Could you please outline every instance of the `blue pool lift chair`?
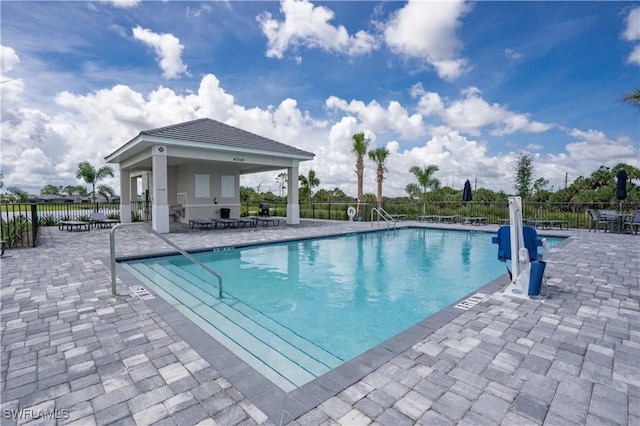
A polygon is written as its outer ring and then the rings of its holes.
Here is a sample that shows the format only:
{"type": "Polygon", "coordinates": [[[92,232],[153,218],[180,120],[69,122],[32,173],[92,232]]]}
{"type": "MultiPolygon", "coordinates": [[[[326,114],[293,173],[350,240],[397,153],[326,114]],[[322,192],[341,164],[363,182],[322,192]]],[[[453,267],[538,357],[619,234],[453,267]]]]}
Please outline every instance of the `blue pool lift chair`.
{"type": "MultiPolygon", "coordinates": [[[[493,237],[492,242],[498,245],[498,259],[503,262],[511,259],[510,228],[510,226],[501,226],[498,230],[496,237],[493,237]]],[[[529,253],[529,261],[542,260],[542,255],[538,254],[538,247],[542,246],[542,240],[537,236],[537,232],[535,228],[530,226],[523,226],[523,230],[524,244],[529,253]]]]}

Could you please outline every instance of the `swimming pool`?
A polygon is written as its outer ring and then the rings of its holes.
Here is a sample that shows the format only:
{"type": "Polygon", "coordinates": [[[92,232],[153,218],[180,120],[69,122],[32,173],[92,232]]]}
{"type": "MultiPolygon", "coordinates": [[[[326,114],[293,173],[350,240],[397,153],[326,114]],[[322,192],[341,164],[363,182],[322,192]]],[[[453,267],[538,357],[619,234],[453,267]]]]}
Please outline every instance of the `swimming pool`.
{"type": "Polygon", "coordinates": [[[371,348],[467,295],[506,272],[505,265],[497,260],[497,246],[491,243],[492,233],[409,228],[392,232],[371,232],[342,236],[196,253],[196,257],[224,278],[224,299],[217,299],[217,285],[204,271],[181,256],[176,256],[130,261],[127,266],[132,273],[201,328],[282,389],[289,392],[371,348]]]}

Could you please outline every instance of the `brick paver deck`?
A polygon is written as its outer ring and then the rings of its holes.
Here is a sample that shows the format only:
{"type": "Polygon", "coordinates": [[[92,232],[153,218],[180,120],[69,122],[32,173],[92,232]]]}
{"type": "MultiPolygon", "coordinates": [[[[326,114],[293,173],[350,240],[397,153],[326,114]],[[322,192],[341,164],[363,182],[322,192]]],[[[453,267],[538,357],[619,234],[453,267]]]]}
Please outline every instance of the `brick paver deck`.
{"type": "MultiPolygon", "coordinates": [[[[215,343],[189,343],[193,329],[129,292],[127,276],[119,278],[117,298],[110,295],[109,229],[97,229],[82,233],[71,233],[43,227],[39,248],[8,250],[1,259],[1,424],[56,424],[87,425],[301,424],[388,425],[432,424],[453,425],[640,425],[640,236],[578,230],[545,232],[551,235],[571,235],[570,239],[548,257],[549,296],[545,302],[512,300],[495,290],[488,299],[446,321],[428,320],[417,330],[425,334],[416,341],[416,329],[397,338],[398,348],[382,347],[290,394],[274,393],[272,388],[247,387],[241,378],[251,376],[233,358],[210,353],[215,343]]],[[[371,229],[364,223],[306,221],[300,226],[198,231],[177,224],[168,238],[187,249],[234,245],[371,229]]],[[[118,231],[118,256],[163,250],[157,240],[133,230],[118,231]]],[[[417,225],[469,229],[463,225],[417,225]]]]}

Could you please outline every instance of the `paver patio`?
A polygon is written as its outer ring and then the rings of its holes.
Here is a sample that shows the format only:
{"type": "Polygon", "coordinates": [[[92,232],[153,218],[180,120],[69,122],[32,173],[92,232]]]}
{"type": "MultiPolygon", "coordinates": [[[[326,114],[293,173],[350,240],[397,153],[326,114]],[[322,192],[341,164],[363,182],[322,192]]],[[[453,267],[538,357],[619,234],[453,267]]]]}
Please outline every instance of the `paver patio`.
{"type": "MultiPolygon", "coordinates": [[[[425,337],[385,359],[362,359],[373,367],[361,377],[351,376],[347,367],[338,375],[318,378],[307,391],[276,396],[267,388],[241,392],[244,371],[228,357],[219,357],[190,342],[193,329],[170,326],[177,321],[131,293],[126,275],[119,280],[117,297],[110,296],[109,229],[97,229],[81,233],[61,232],[55,227],[42,228],[39,248],[8,250],[1,259],[1,424],[55,424],[51,416],[57,417],[57,424],[98,425],[292,424],[397,425],[409,424],[526,425],[640,425],[640,236],[578,230],[544,232],[550,235],[571,235],[570,239],[548,256],[549,296],[545,302],[515,300],[494,291],[487,300],[430,329],[425,337]],[[342,387],[334,378],[345,377],[342,387]]],[[[304,220],[300,226],[198,231],[177,225],[168,238],[186,249],[236,245],[371,229],[369,224],[304,220]]],[[[118,256],[162,249],[155,238],[133,230],[118,231],[118,256]]],[[[470,230],[469,225],[421,224],[417,226],[470,230]]],[[[489,225],[480,230],[498,229],[489,225]]]]}

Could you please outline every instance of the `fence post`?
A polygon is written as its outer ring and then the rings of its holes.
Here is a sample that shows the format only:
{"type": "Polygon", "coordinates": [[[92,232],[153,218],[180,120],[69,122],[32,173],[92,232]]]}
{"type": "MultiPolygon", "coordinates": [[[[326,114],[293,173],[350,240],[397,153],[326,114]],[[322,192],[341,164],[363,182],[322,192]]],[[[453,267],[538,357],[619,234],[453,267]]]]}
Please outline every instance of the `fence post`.
{"type": "Polygon", "coordinates": [[[37,239],[39,222],[38,218],[37,209],[37,204],[33,203],[35,204],[31,204],[31,210],[32,232],[32,247],[36,247],[37,245],[37,239]]]}

